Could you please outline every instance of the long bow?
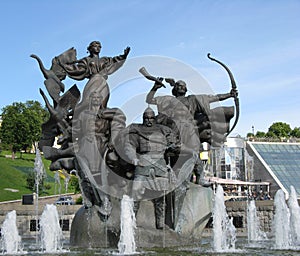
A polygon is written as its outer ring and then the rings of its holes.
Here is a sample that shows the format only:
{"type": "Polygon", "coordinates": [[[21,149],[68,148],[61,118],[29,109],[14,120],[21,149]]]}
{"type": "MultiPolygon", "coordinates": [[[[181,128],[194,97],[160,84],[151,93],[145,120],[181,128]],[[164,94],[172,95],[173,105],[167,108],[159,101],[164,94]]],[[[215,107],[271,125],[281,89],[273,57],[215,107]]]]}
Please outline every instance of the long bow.
{"type": "Polygon", "coordinates": [[[237,92],[237,88],[236,83],[234,79],[233,75],[229,69],[225,64],[214,58],[210,57],[210,53],[208,53],[207,56],[209,59],[218,63],[226,70],[230,78],[231,83],[232,87],[232,89],[235,93],[234,94],[234,99],[236,110],[236,117],[234,123],[231,128],[227,134],[227,136],[230,134],[237,124],[239,117],[240,111],[239,100],[237,92]]]}

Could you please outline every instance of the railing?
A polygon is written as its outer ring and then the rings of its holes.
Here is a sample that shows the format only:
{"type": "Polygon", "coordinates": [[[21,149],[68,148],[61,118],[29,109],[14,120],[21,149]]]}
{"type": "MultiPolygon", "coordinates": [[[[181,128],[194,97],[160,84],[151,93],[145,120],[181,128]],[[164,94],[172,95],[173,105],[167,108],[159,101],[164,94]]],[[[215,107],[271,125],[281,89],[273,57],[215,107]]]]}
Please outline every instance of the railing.
{"type": "Polygon", "coordinates": [[[278,142],[295,143],[300,143],[300,138],[278,138],[262,137],[248,137],[247,139],[248,141],[261,142],[278,142]]]}

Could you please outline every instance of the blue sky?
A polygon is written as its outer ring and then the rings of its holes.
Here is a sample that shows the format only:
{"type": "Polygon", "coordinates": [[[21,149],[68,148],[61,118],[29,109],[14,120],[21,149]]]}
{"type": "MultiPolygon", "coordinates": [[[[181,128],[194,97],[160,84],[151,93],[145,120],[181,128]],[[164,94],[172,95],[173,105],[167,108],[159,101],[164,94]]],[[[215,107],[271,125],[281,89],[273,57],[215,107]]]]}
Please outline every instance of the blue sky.
{"type": "MultiPolygon", "coordinates": [[[[291,128],[300,127],[299,111],[300,107],[300,17],[300,0],[219,0],[196,1],[190,0],[158,0],[146,1],[142,0],[112,1],[91,0],[87,1],[75,0],[25,0],[0,1],[0,30],[2,34],[0,43],[1,63],[0,61],[1,80],[0,108],[13,103],[34,100],[43,101],[39,93],[39,88],[44,88],[42,76],[35,61],[29,57],[32,53],[37,54],[43,61],[46,67],[50,67],[52,58],[73,46],[77,49],[77,58],[87,56],[86,47],[93,39],[102,41],[102,55],[111,56],[121,54],[126,46],[131,47],[128,64],[137,57],[140,62],[146,55],[172,59],[190,67],[201,75],[207,82],[214,93],[223,93],[229,91],[230,83],[226,72],[217,64],[207,59],[207,53],[227,64],[234,75],[238,86],[241,108],[240,120],[233,134],[244,136],[254,127],[255,131],[266,131],[273,122],[281,121],[290,124],[291,128]]],[[[111,100],[116,106],[120,97],[124,100],[146,92],[153,86],[143,78],[137,86],[132,79],[132,88],[129,81],[126,86],[126,93],[112,94],[111,100]]],[[[155,70],[154,75],[166,75],[167,70],[161,65],[159,71],[155,70]]],[[[181,74],[176,72],[170,75],[177,79],[182,79],[181,74]]],[[[75,82],[67,79],[64,82],[67,88],[75,82]]],[[[199,84],[187,84],[190,89],[199,84]]],[[[77,83],[79,88],[83,89],[84,84],[77,83]]],[[[120,69],[114,76],[123,74],[120,69]]],[[[192,90],[191,93],[202,93],[197,90],[192,90]]],[[[228,99],[228,105],[234,103],[228,99]]],[[[169,88],[165,93],[171,93],[169,88]]]]}

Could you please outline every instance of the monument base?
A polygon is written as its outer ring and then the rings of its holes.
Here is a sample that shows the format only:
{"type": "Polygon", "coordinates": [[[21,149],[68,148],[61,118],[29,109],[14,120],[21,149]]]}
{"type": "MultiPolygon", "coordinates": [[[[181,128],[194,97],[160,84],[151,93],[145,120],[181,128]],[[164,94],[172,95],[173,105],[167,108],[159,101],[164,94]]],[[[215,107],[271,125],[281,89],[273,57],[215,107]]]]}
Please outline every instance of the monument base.
{"type": "MultiPolygon", "coordinates": [[[[137,227],[135,231],[135,240],[137,248],[166,247],[170,247],[186,245],[192,245],[200,241],[202,232],[211,215],[213,200],[213,192],[211,188],[207,188],[194,184],[190,183],[190,187],[187,191],[185,196],[180,203],[175,199],[175,218],[171,229],[167,224],[163,229],[159,230],[155,228],[155,224],[154,207],[152,201],[142,201],[138,212],[136,221],[137,227]]],[[[105,221],[102,220],[95,207],[87,209],[83,207],[78,210],[73,220],[71,229],[70,240],[70,244],[75,247],[108,248],[117,248],[120,235],[120,199],[113,198],[111,199],[113,207],[111,216],[105,221]]]]}

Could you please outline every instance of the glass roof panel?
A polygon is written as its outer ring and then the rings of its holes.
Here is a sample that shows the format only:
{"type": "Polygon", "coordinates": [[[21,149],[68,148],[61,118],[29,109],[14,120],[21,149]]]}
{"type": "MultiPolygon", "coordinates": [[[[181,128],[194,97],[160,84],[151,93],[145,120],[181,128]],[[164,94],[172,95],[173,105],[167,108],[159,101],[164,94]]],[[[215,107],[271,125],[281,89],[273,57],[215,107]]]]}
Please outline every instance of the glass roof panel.
{"type": "Polygon", "coordinates": [[[298,195],[300,195],[300,144],[296,144],[266,143],[253,143],[253,145],[256,150],[268,165],[280,181],[287,191],[290,191],[290,186],[293,185],[298,195]]]}

